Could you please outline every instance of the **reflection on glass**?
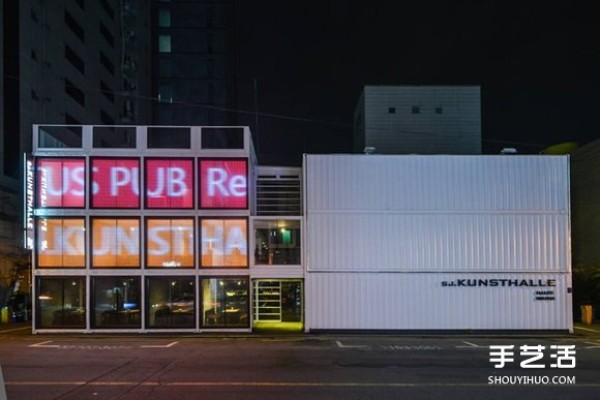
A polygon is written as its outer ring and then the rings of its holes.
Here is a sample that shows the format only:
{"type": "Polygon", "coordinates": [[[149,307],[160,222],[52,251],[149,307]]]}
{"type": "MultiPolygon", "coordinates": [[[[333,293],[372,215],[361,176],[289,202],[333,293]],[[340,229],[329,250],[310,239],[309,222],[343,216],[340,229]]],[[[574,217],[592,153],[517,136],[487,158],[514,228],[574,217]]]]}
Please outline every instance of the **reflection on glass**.
{"type": "Polygon", "coordinates": [[[140,283],[139,278],[119,277],[93,277],[92,322],[92,327],[97,328],[140,328],[140,283]]]}
{"type": "Polygon", "coordinates": [[[207,327],[247,327],[249,322],[248,315],[249,310],[248,279],[245,277],[232,277],[228,278],[202,279],[203,319],[202,324],[207,327]]]}
{"type": "Polygon", "coordinates": [[[86,313],[85,312],[85,278],[81,277],[62,277],[58,278],[40,277],[37,284],[37,320],[36,324],[38,328],[85,328],[86,313]]]}
{"type": "Polygon", "coordinates": [[[267,221],[255,221],[255,265],[300,265],[300,252],[301,248],[300,241],[300,221],[294,220],[271,220],[267,221]]]}
{"type": "Polygon", "coordinates": [[[195,328],[195,286],[193,277],[176,278],[172,277],[152,277],[147,280],[149,313],[148,314],[148,328],[195,328]]]}

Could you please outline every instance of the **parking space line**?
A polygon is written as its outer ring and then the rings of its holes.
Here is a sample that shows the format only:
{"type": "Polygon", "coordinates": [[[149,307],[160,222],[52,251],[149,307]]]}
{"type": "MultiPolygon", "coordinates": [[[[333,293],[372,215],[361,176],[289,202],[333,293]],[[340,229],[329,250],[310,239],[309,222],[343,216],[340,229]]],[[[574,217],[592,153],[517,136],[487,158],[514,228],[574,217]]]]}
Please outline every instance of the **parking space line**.
{"type": "Polygon", "coordinates": [[[346,345],[342,344],[342,342],[338,340],[336,340],[336,343],[339,348],[366,348],[370,346],[360,345],[346,345]]]}
{"type": "Polygon", "coordinates": [[[24,330],[31,330],[31,327],[20,327],[22,328],[17,328],[4,330],[0,330],[0,334],[2,334],[6,333],[19,331],[24,330]]]}
{"type": "Polygon", "coordinates": [[[169,348],[179,343],[177,340],[166,345],[142,345],[139,347],[144,348],[169,348]]]}
{"type": "Polygon", "coordinates": [[[3,376],[2,369],[0,365],[0,400],[7,400],[7,398],[3,376]]]}
{"type": "Polygon", "coordinates": [[[600,331],[594,329],[588,328],[579,327],[575,327],[575,329],[577,329],[591,332],[600,333],[600,331]]]}
{"type": "Polygon", "coordinates": [[[476,344],[467,341],[463,341],[461,342],[467,344],[467,346],[455,346],[455,348],[466,348],[473,349],[482,348],[486,346],[480,346],[476,344]]]}
{"type": "Polygon", "coordinates": [[[50,345],[47,343],[52,343],[53,341],[49,340],[51,341],[46,341],[30,345],[27,347],[44,348],[59,348],[62,346],[58,345],[50,345]]]}

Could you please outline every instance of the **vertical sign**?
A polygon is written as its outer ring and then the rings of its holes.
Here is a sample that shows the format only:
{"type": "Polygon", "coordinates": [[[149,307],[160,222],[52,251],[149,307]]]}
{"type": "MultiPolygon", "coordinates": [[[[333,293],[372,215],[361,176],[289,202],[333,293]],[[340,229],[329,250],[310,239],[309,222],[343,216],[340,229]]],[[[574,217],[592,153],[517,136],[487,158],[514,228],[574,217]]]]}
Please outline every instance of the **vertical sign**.
{"type": "Polygon", "coordinates": [[[200,192],[201,204],[201,208],[218,209],[243,209],[248,208],[248,187],[247,182],[248,170],[247,159],[200,159],[200,182],[201,188],[200,192]]]}
{"type": "Polygon", "coordinates": [[[193,159],[147,159],[145,171],[146,177],[145,183],[146,191],[146,206],[149,208],[193,208],[193,159]]]}
{"type": "Polygon", "coordinates": [[[140,204],[140,200],[139,159],[126,159],[122,158],[116,159],[96,158],[91,160],[92,178],[92,207],[97,208],[139,208],[140,204]]]}
{"type": "Polygon", "coordinates": [[[23,222],[24,236],[23,245],[26,249],[33,250],[34,220],[33,221],[34,200],[34,168],[32,159],[25,154],[24,157],[24,167],[25,169],[24,174],[25,178],[24,189],[25,196],[24,197],[24,218],[23,222]]]}

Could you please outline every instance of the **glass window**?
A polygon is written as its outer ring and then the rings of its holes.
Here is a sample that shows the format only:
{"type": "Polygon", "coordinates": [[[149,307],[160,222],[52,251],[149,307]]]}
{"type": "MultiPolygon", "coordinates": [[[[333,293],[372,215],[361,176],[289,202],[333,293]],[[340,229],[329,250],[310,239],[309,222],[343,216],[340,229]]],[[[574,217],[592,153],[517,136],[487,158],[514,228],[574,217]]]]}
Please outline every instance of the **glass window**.
{"type": "Polygon", "coordinates": [[[148,148],[160,149],[164,148],[177,149],[187,149],[191,148],[191,140],[190,129],[181,127],[174,128],[166,127],[149,127],[147,131],[147,136],[148,148]]]}
{"type": "Polygon", "coordinates": [[[38,218],[36,222],[37,230],[37,264],[38,268],[81,268],[85,267],[85,223],[84,218],[38,218]]]}
{"type": "Polygon", "coordinates": [[[202,138],[201,140],[203,149],[244,149],[244,129],[235,127],[231,128],[222,128],[204,127],[202,130],[202,138]]]}
{"type": "Polygon", "coordinates": [[[170,53],[171,51],[171,36],[169,35],[159,35],[158,40],[158,49],[160,53],[170,53]]]}
{"type": "Polygon", "coordinates": [[[173,89],[172,85],[167,84],[163,84],[158,86],[158,101],[164,103],[172,103],[173,101],[173,89]]]}
{"type": "Polygon", "coordinates": [[[248,267],[247,240],[247,219],[202,219],[201,226],[201,231],[202,267],[248,267]]]}
{"type": "Polygon", "coordinates": [[[174,219],[146,219],[146,233],[147,237],[146,246],[146,263],[149,268],[194,268],[194,222],[192,218],[180,219],[174,219]]]}
{"type": "Polygon", "coordinates": [[[38,135],[39,142],[38,146],[41,148],[82,148],[82,130],[81,126],[40,126],[38,131],[39,137],[38,135]]]}
{"type": "Polygon", "coordinates": [[[36,184],[37,188],[37,203],[38,207],[51,208],[80,208],[85,206],[85,161],[81,159],[57,158],[41,158],[36,160],[37,164],[36,184]]]}
{"type": "Polygon", "coordinates": [[[158,26],[162,28],[167,28],[171,26],[171,11],[167,9],[160,9],[158,15],[158,26]]]}
{"type": "Polygon", "coordinates": [[[122,218],[118,219],[102,218],[95,218],[91,220],[92,230],[92,267],[97,268],[139,268],[140,264],[140,232],[139,228],[140,224],[139,219],[130,219],[122,218]]]}
{"type": "Polygon", "coordinates": [[[208,327],[247,327],[249,322],[248,317],[248,306],[249,302],[248,285],[248,279],[245,277],[229,277],[227,278],[214,278],[202,280],[202,292],[203,310],[202,325],[208,327]]]}
{"type": "Polygon", "coordinates": [[[85,281],[85,277],[39,277],[37,283],[37,307],[36,322],[37,328],[79,328],[84,329],[86,326],[86,319],[85,306],[86,302],[85,281]]]}
{"type": "Polygon", "coordinates": [[[135,127],[103,127],[95,126],[93,129],[93,148],[135,148],[136,144],[136,134],[135,127]]]}
{"type": "Polygon", "coordinates": [[[92,207],[97,208],[139,208],[140,204],[140,198],[139,159],[113,158],[95,158],[91,159],[92,179],[92,207]]]}
{"type": "Polygon", "coordinates": [[[255,264],[259,265],[301,265],[301,242],[300,221],[296,220],[257,220],[254,222],[255,242],[255,264]]]}
{"type": "Polygon", "coordinates": [[[146,159],[145,177],[146,187],[146,207],[151,208],[184,208],[188,209],[193,208],[194,194],[194,171],[192,159],[146,159]]]}
{"type": "Polygon", "coordinates": [[[195,328],[195,279],[192,277],[151,277],[147,279],[147,300],[148,308],[147,324],[149,328],[195,328]]]}
{"type": "Polygon", "coordinates": [[[92,277],[92,303],[91,326],[94,328],[141,328],[140,315],[140,278],[111,276],[112,277],[92,277]]]}

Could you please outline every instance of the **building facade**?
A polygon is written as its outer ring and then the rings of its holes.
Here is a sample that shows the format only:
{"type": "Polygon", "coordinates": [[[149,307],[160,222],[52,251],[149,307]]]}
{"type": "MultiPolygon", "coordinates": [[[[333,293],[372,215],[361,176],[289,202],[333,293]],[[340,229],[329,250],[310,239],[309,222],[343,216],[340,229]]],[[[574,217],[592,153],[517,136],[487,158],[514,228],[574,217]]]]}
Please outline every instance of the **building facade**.
{"type": "Polygon", "coordinates": [[[357,104],[354,115],[354,153],[372,152],[383,154],[481,154],[481,90],[479,86],[365,86],[357,104]]]}
{"type": "Polygon", "coordinates": [[[285,326],[300,331],[303,321],[303,286],[301,260],[301,215],[291,215],[285,204],[300,205],[299,173],[297,169],[262,170],[257,167],[249,130],[242,127],[181,127],[173,128],[146,126],[120,127],[122,137],[116,138],[111,129],[103,126],[36,126],[34,130],[34,150],[29,172],[34,185],[28,215],[28,231],[33,251],[34,317],[34,331],[151,331],[172,330],[198,332],[219,330],[248,331],[255,327],[285,326]],[[265,182],[258,191],[255,183],[257,175],[265,182]],[[284,207],[272,207],[283,198],[284,207]],[[256,213],[257,203],[264,212],[256,213]],[[164,136],[172,138],[166,145],[164,136]]]}
{"type": "Polygon", "coordinates": [[[34,151],[28,163],[27,233],[33,252],[34,332],[139,332],[178,331],[198,333],[219,331],[242,332],[265,328],[317,331],[346,330],[572,330],[569,175],[568,156],[473,156],[305,155],[303,168],[264,167],[257,164],[248,127],[203,127],[123,126],[118,136],[107,126],[77,126],[35,125],[33,140],[34,151]]]}

